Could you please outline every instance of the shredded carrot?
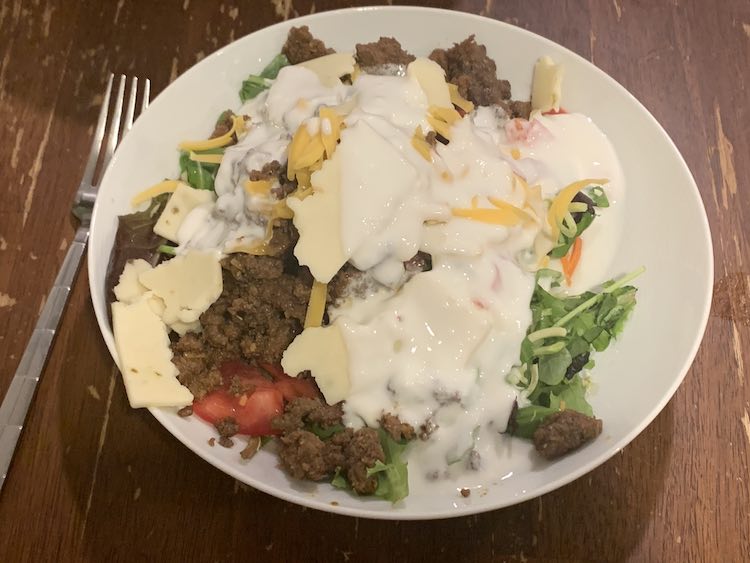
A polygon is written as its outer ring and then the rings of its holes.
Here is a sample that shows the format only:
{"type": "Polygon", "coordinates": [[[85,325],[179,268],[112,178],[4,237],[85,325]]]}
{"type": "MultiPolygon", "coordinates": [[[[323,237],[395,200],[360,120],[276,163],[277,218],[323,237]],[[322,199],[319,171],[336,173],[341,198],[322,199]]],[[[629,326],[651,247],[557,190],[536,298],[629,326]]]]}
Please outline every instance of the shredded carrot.
{"type": "Polygon", "coordinates": [[[581,258],[582,246],[582,238],[577,237],[568,253],[560,259],[561,264],[566,281],[569,286],[571,285],[572,278],[581,258]]]}

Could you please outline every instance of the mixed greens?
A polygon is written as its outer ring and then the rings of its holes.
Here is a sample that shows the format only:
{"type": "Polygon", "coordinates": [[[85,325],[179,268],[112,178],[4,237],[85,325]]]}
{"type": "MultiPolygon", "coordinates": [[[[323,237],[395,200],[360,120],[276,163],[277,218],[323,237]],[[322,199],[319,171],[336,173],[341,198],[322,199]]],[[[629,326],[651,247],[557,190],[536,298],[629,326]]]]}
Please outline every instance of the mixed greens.
{"type": "MultiPolygon", "coordinates": [[[[407,497],[409,493],[407,463],[403,461],[402,456],[407,445],[408,441],[395,441],[384,429],[378,428],[378,434],[385,456],[385,462],[377,460],[374,465],[367,469],[367,476],[377,476],[378,482],[374,495],[394,503],[407,497]]],[[[352,488],[340,470],[337,470],[331,482],[334,487],[345,489],[352,488]]]]}
{"type": "Polygon", "coordinates": [[[605,282],[599,292],[590,291],[572,297],[560,293],[561,273],[544,268],[537,273],[537,281],[531,301],[532,323],[522,344],[519,366],[514,367],[508,376],[509,382],[519,387],[528,404],[517,409],[510,431],[515,435],[529,439],[545,417],[560,410],[572,409],[588,416],[594,415],[585,397],[588,382],[583,373],[594,366],[591,353],[604,351],[621,332],[636,303],[636,288],[628,284],[645,270],[641,268],[621,278],[605,282]]]}
{"type": "Polygon", "coordinates": [[[271,61],[261,72],[259,75],[251,75],[244,81],[238,95],[243,103],[254,98],[263,91],[269,88],[272,80],[276,78],[280,70],[291,63],[284,54],[277,54],[271,61]]]}

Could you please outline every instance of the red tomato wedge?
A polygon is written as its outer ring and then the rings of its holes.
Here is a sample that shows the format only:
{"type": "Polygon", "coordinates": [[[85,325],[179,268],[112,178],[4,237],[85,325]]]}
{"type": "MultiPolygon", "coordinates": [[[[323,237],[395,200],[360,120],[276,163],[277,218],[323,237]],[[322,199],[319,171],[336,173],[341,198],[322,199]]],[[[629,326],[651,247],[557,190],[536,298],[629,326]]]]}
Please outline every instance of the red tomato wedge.
{"type": "Polygon", "coordinates": [[[283,412],[284,402],[299,397],[320,397],[319,391],[311,381],[288,376],[279,366],[263,363],[260,369],[240,361],[227,361],[219,367],[223,380],[222,386],[198,400],[194,401],[193,412],[201,418],[212,424],[228,417],[234,418],[239,427],[238,433],[254,436],[274,435],[278,433],[271,425],[272,419],[283,412]],[[232,381],[239,379],[249,390],[239,397],[229,392],[232,381]]]}

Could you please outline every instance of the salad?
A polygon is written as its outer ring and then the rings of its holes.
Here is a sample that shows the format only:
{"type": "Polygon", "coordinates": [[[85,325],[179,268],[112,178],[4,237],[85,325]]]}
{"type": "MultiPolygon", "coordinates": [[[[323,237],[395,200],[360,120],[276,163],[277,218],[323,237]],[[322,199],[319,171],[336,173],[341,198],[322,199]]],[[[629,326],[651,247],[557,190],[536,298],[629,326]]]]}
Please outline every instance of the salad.
{"type": "Polygon", "coordinates": [[[215,425],[218,445],[233,448],[241,435],[240,456],[249,460],[262,446],[276,451],[281,466],[294,478],[330,482],[333,486],[397,502],[414,490],[449,488],[462,495],[502,474],[514,439],[530,439],[541,458],[555,459],[584,445],[603,431],[587,399],[596,353],[604,351],[621,332],[635,305],[637,270],[612,281],[603,278],[619,236],[626,183],[610,141],[588,117],[561,108],[562,68],[545,56],[534,66],[531,100],[512,100],[510,83],[498,78],[496,64],[472,37],[422,58],[409,53],[393,37],[355,46],[354,52],[335,52],[304,28],[292,28],[279,56],[241,84],[238,109],[223,111],[208,139],[182,142],[178,148],[180,177],[159,182],[133,197],[134,213],[121,216],[108,272],[113,328],[125,388],[132,407],[172,407],[215,425]]]}

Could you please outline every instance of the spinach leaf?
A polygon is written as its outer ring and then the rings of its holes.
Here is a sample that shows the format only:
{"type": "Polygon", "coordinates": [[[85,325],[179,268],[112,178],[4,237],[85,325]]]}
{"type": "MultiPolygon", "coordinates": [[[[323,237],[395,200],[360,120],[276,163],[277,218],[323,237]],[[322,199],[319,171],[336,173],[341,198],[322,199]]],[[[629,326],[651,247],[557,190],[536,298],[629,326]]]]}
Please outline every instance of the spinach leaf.
{"type": "Polygon", "coordinates": [[[279,54],[271,60],[269,64],[263,69],[259,75],[250,75],[242,84],[239,94],[240,99],[244,103],[249,100],[254,98],[264,90],[270,86],[270,81],[276,78],[280,70],[285,66],[290,65],[287,57],[283,54],[279,54]]]}
{"type": "MultiPolygon", "coordinates": [[[[181,178],[192,187],[197,189],[210,190],[214,190],[214,180],[219,168],[218,164],[198,162],[190,159],[190,154],[185,151],[181,151],[179,162],[181,174],[181,178]]],[[[224,149],[211,149],[204,151],[197,152],[197,154],[222,154],[224,149]]]]}

